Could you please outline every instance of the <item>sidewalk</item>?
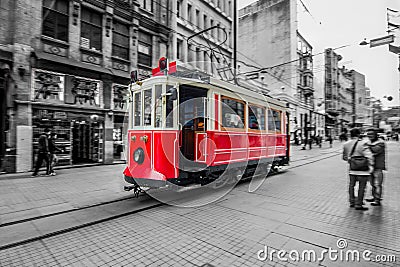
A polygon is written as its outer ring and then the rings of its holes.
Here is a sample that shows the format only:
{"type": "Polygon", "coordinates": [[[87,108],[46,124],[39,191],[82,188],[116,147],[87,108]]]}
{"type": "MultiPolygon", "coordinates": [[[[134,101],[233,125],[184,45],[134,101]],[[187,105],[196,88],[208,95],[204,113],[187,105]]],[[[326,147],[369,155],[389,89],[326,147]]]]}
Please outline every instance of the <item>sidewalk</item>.
{"type": "Polygon", "coordinates": [[[104,202],[132,195],[123,190],[124,182],[122,173],[125,166],[124,164],[118,164],[116,165],[104,165],[80,168],[74,168],[57,170],[57,176],[47,176],[31,177],[31,173],[13,174],[9,174],[0,176],[0,225],[8,222],[47,214],[104,202]]]}

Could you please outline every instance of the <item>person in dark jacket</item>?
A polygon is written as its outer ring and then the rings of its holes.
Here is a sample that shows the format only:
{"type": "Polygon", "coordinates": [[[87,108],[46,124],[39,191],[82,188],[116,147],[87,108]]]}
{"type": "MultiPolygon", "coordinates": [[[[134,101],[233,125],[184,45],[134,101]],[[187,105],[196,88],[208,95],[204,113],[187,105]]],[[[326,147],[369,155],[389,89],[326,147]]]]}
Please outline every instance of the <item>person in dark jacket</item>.
{"type": "Polygon", "coordinates": [[[375,129],[370,129],[367,131],[367,135],[370,140],[368,144],[372,153],[374,157],[374,170],[372,174],[370,179],[370,183],[372,187],[372,198],[365,200],[371,203],[372,201],[371,205],[376,206],[381,206],[383,176],[383,170],[386,170],[386,153],[385,142],[379,138],[375,129]]]}
{"type": "Polygon", "coordinates": [[[55,146],[55,141],[57,138],[57,137],[56,133],[52,132],[50,135],[50,137],[48,140],[49,158],[49,173],[51,176],[55,176],[56,174],[53,169],[54,165],[57,160],[56,154],[55,156],[56,151],[61,152],[63,151],[55,146]]]}
{"type": "Polygon", "coordinates": [[[49,161],[49,153],[50,155],[49,149],[48,138],[49,140],[50,131],[47,127],[41,135],[40,135],[38,143],[38,153],[37,160],[35,166],[34,172],[33,172],[32,176],[37,176],[40,168],[44,160],[46,163],[46,174],[49,174],[49,166],[50,168],[49,161]]]}

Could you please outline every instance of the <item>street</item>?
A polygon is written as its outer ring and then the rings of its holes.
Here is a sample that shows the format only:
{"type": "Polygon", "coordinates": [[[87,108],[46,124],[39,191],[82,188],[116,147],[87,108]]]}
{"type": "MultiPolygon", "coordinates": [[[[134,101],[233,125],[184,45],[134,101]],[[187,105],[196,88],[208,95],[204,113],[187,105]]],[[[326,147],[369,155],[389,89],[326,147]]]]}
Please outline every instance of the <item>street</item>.
{"type": "MultiPolygon", "coordinates": [[[[196,208],[184,208],[162,205],[144,195],[132,200],[129,192],[122,191],[123,183],[120,173],[124,165],[103,166],[88,168],[60,170],[58,176],[27,179],[8,178],[0,179],[1,189],[1,233],[0,266],[397,266],[400,259],[399,191],[400,187],[398,162],[400,158],[399,143],[388,142],[388,169],[384,183],[384,197],[381,208],[369,206],[369,211],[356,211],[348,206],[346,163],[341,160],[340,142],[331,149],[297,151],[297,147],[293,148],[293,163],[287,171],[268,178],[255,193],[248,193],[249,182],[239,183],[229,194],[216,202],[196,208]],[[111,209],[99,207],[95,211],[81,210],[77,215],[67,211],[57,222],[56,229],[51,223],[44,227],[38,222],[47,214],[96,205],[108,201],[114,203],[111,209]],[[348,259],[328,254],[320,258],[322,251],[340,249],[346,255],[347,250],[359,250],[361,259],[348,259]],[[308,260],[300,257],[304,250],[314,250],[317,256],[308,260]],[[27,232],[11,233],[25,223],[33,223],[27,232]],[[365,249],[371,252],[366,261],[361,254],[365,249]],[[88,223],[79,226],[79,218],[88,223]],[[264,252],[275,253],[267,258],[264,252]],[[27,235],[38,231],[37,236],[27,235]],[[278,259],[278,251],[287,251],[281,253],[278,259]],[[106,219],[110,214],[115,217],[106,219]],[[132,213],[124,214],[128,209],[132,213]],[[36,221],[35,216],[41,219],[36,221]]],[[[366,195],[370,195],[369,186],[366,195]]]]}

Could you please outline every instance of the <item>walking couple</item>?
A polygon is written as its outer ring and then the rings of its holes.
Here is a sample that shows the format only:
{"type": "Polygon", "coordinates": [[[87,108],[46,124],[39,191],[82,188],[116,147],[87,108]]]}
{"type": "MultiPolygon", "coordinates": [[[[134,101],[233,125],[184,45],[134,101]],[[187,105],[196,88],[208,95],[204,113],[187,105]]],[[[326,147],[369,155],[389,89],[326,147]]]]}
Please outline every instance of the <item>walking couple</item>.
{"type": "Polygon", "coordinates": [[[44,160],[46,163],[46,175],[50,175],[52,176],[56,175],[56,174],[53,169],[54,165],[57,160],[57,158],[55,154],[56,151],[62,151],[56,147],[55,144],[55,139],[57,138],[56,134],[51,132],[47,127],[41,135],[40,135],[38,143],[38,153],[37,160],[35,166],[34,172],[33,172],[32,176],[37,176],[40,168],[44,160]]]}
{"type": "Polygon", "coordinates": [[[372,198],[365,200],[371,203],[372,206],[381,206],[382,194],[383,170],[386,170],[386,154],[384,141],[379,139],[375,129],[370,129],[367,131],[368,141],[360,139],[361,131],[357,128],[355,128],[350,131],[351,140],[345,143],[343,149],[343,160],[348,161],[349,163],[349,174],[350,178],[349,187],[349,195],[350,207],[355,207],[356,210],[368,210],[368,208],[363,206],[365,188],[368,180],[369,180],[372,187],[372,198]],[[355,198],[354,187],[358,181],[358,194],[355,198]]]}

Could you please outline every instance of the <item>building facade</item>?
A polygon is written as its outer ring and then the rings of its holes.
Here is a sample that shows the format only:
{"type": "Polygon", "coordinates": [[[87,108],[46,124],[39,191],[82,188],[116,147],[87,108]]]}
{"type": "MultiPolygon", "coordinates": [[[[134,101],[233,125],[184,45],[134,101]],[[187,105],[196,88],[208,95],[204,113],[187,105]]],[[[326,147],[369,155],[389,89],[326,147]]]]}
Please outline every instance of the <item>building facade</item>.
{"type": "Polygon", "coordinates": [[[354,70],[348,70],[343,66],[339,68],[339,62],[342,58],[342,56],[333,51],[331,48],[325,49],[325,106],[327,115],[326,128],[330,135],[335,136],[343,132],[347,132],[347,129],[351,127],[357,127],[368,128],[373,126],[373,111],[371,101],[370,89],[365,84],[365,75],[354,70]]]}
{"type": "Polygon", "coordinates": [[[338,126],[338,132],[343,133],[341,132],[346,132],[352,123],[354,115],[355,115],[353,111],[354,107],[354,92],[353,87],[352,76],[351,72],[344,67],[338,69],[339,78],[338,79],[338,90],[339,88],[338,95],[339,105],[338,126]]]}
{"type": "Polygon", "coordinates": [[[59,165],[99,164],[107,164],[124,159],[122,148],[125,113],[127,106],[126,97],[130,71],[137,70],[142,78],[149,77],[152,68],[160,56],[168,56],[168,47],[170,35],[168,5],[167,0],[142,0],[138,2],[133,0],[46,0],[40,1],[12,0],[1,1],[0,56],[2,69],[1,90],[1,99],[7,99],[6,104],[2,103],[2,114],[5,113],[7,121],[1,124],[4,142],[2,166],[4,171],[28,171],[32,169],[37,152],[38,137],[45,128],[49,128],[57,134],[56,144],[59,149],[59,165]]]}
{"type": "Polygon", "coordinates": [[[338,122],[338,117],[340,113],[340,107],[339,84],[339,71],[338,62],[343,58],[332,50],[329,48],[325,50],[325,107],[327,116],[326,121],[326,131],[328,135],[335,136],[339,135],[338,122]]]}
{"type": "Polygon", "coordinates": [[[268,89],[270,95],[288,103],[291,112],[290,129],[292,141],[298,143],[302,140],[306,142],[312,136],[316,134],[315,122],[314,106],[313,66],[312,47],[300,33],[297,21],[297,0],[260,0],[239,10],[238,33],[238,58],[245,63],[241,63],[240,74],[262,78],[268,89]]]}
{"type": "Polygon", "coordinates": [[[191,70],[197,70],[217,77],[221,79],[228,80],[232,80],[232,73],[228,67],[232,67],[233,47],[233,37],[232,33],[233,21],[233,9],[232,0],[201,0],[197,1],[185,0],[175,0],[171,2],[172,6],[172,10],[176,10],[171,19],[171,28],[170,59],[176,61],[181,68],[191,70]],[[202,31],[205,33],[194,36],[192,36],[202,31]]]}
{"type": "Polygon", "coordinates": [[[359,127],[367,128],[372,126],[372,120],[373,118],[370,98],[371,98],[370,94],[370,90],[365,84],[365,75],[354,70],[352,70],[351,73],[353,81],[354,93],[354,115],[355,113],[354,120],[354,126],[359,127]]]}

